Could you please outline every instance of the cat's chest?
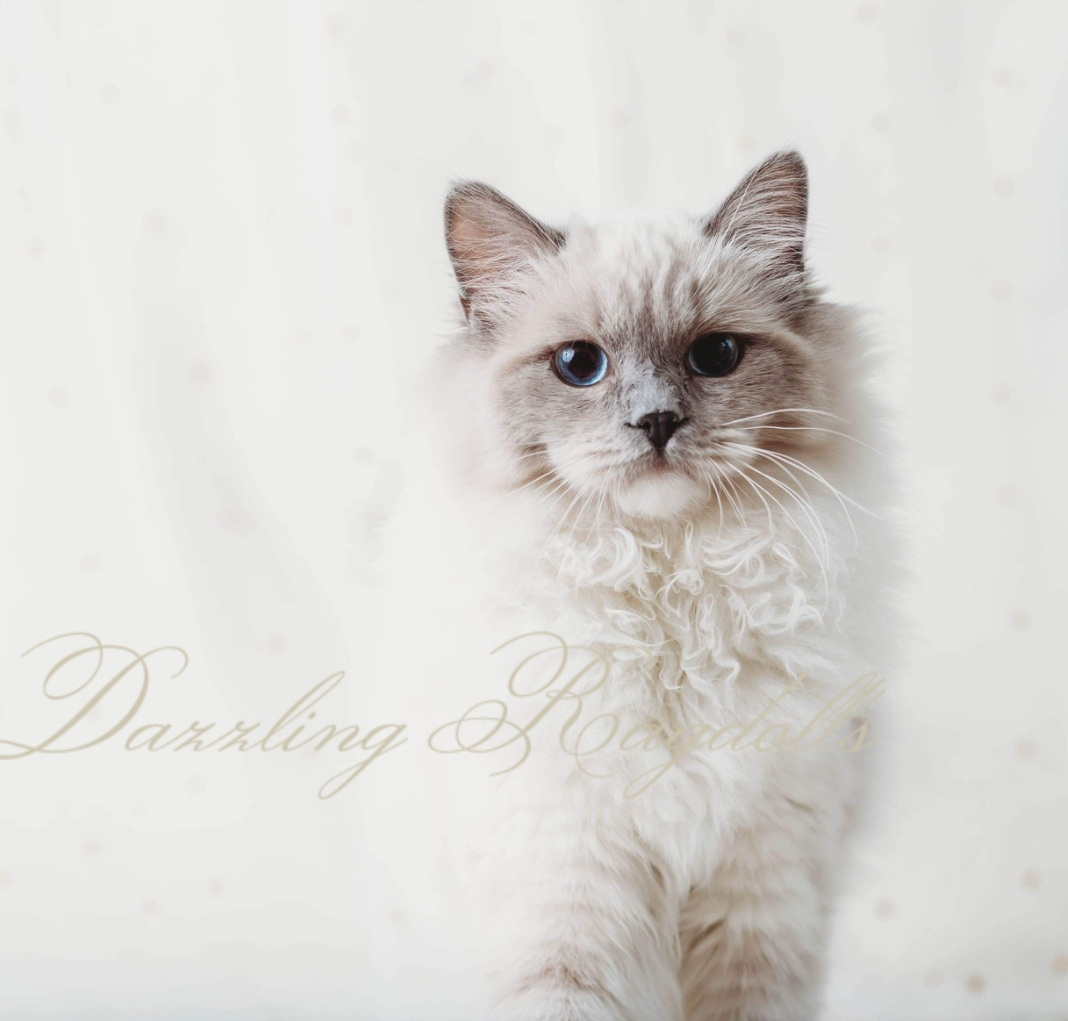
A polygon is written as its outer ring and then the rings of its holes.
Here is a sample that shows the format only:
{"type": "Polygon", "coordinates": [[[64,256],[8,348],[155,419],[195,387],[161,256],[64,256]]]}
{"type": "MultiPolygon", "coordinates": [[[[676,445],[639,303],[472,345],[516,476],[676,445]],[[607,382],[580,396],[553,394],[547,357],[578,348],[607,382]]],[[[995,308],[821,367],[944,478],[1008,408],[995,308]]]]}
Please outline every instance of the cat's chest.
{"type": "Polygon", "coordinates": [[[610,657],[627,692],[688,690],[699,696],[734,683],[754,664],[785,674],[822,666],[830,602],[817,566],[805,560],[802,549],[782,535],[760,535],[754,526],[732,528],[717,520],[691,522],[674,529],[606,527],[585,531],[548,523],[520,499],[496,504],[468,504],[459,510],[446,507],[430,521],[421,513],[403,533],[418,563],[394,575],[427,579],[435,617],[445,616],[456,638],[485,653],[530,632],[550,632],[571,647],[592,647],[610,657]]]}
{"type": "Polygon", "coordinates": [[[623,654],[631,648],[639,658],[656,660],[659,681],[670,686],[734,679],[746,661],[777,662],[819,639],[826,615],[826,599],[787,552],[769,547],[725,552],[697,541],[676,551],[621,540],[616,548],[583,547],[530,559],[518,573],[514,599],[509,604],[532,625],[556,630],[571,644],[594,644],[623,654]]]}

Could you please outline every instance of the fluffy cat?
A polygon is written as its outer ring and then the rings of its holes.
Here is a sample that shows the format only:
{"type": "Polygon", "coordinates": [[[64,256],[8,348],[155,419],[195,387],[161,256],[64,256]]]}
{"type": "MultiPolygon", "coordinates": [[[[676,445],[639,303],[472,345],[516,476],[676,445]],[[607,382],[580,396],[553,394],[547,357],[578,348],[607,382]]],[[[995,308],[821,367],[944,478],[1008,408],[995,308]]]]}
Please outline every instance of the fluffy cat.
{"type": "MultiPolygon", "coordinates": [[[[823,301],[805,269],[807,177],[800,155],[782,152],[754,169],[713,215],[547,227],[487,185],[461,182],[446,199],[446,240],[460,289],[463,323],[429,372],[424,410],[430,442],[383,548],[397,589],[383,604],[406,612],[392,705],[437,732],[400,773],[367,783],[365,817],[393,812],[392,844],[371,824],[368,836],[426,929],[393,947],[426,977],[433,970],[463,976],[452,992],[380,999],[375,1017],[475,1017],[529,1021],[802,1021],[817,1017],[829,922],[848,835],[862,796],[872,734],[863,718],[876,693],[835,702],[836,693],[888,666],[892,537],[880,515],[887,496],[868,352],[852,312],[823,301]],[[526,743],[510,722],[526,725],[542,712],[526,743]],[[475,702],[486,703],[460,728],[453,724],[475,702]]],[[[388,882],[379,870],[369,897],[388,882]]]]}

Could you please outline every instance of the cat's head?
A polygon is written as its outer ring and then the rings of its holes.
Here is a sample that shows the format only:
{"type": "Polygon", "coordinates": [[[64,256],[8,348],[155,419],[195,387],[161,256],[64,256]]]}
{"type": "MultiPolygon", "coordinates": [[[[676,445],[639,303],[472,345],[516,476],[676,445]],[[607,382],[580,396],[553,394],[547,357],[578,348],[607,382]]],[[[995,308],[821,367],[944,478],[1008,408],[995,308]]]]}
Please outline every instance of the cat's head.
{"type": "Polygon", "coordinates": [[[597,225],[573,224],[566,231],[542,224],[488,185],[466,182],[454,186],[445,204],[446,240],[459,285],[466,327],[444,356],[454,393],[451,413],[464,423],[470,469],[482,469],[502,489],[536,486],[636,517],[673,518],[687,515],[744,486],[775,466],[760,450],[783,452],[814,441],[828,397],[826,359],[819,332],[819,303],[806,275],[804,252],[807,205],[807,173],[799,154],[783,152],[757,166],[712,215],[597,225]]]}

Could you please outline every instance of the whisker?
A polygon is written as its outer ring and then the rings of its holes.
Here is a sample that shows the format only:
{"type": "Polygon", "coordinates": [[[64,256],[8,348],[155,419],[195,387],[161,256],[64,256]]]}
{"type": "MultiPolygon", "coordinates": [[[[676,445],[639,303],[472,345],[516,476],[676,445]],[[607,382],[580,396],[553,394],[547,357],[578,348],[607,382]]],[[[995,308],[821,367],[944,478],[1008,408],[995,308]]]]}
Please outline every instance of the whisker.
{"type": "Polygon", "coordinates": [[[803,462],[797,459],[779,452],[768,451],[763,448],[753,448],[765,456],[770,458],[784,461],[795,466],[826,487],[838,498],[839,502],[847,502],[858,509],[880,520],[884,520],[882,516],[860,504],[855,500],[835,487],[819,473],[803,462]]]}
{"type": "Polygon", "coordinates": [[[745,474],[740,465],[732,463],[731,467],[740,474],[742,478],[749,483],[763,503],[766,510],[769,530],[769,534],[775,533],[775,526],[772,513],[769,505],[761,489],[745,474]]]}
{"type": "Polygon", "coordinates": [[[765,429],[779,431],[805,431],[818,432],[837,436],[851,441],[884,457],[891,457],[887,453],[843,432],[827,428],[810,426],[780,426],[764,424],[736,430],[740,432],[758,432],[765,429]]]}
{"type": "Polygon", "coordinates": [[[570,487],[565,481],[561,480],[557,483],[548,489],[546,495],[552,495],[553,499],[550,508],[560,501],[567,493],[570,487]]]}
{"type": "MultiPolygon", "coordinates": [[[[807,489],[786,464],[781,463],[773,458],[770,452],[754,447],[754,452],[768,459],[789,477],[805,495],[809,506],[811,507],[810,495],[807,489]]],[[[859,537],[852,516],[844,505],[839,501],[850,528],[853,538],[853,546],[854,552],[859,546],[859,537]]],[[[815,513],[815,507],[812,512],[815,513]]]]}
{"type": "Polygon", "coordinates": [[[540,456],[542,457],[546,456],[546,452],[542,447],[537,449],[528,451],[518,455],[515,455],[514,460],[522,460],[527,458],[540,456]]]}
{"type": "Polygon", "coordinates": [[[747,542],[751,539],[748,523],[741,505],[743,503],[741,495],[728,475],[724,474],[723,479],[726,485],[730,486],[731,491],[736,495],[738,500],[737,504],[731,494],[725,488],[724,493],[731,505],[737,512],[739,520],[745,528],[747,542]]]}
{"type": "Polygon", "coordinates": [[[786,408],[784,409],[777,409],[736,419],[725,423],[721,423],[721,427],[731,426],[738,423],[745,422],[767,417],[773,415],[791,413],[803,413],[820,415],[834,419],[840,422],[846,421],[839,416],[818,409],[806,408],[786,408]]]}
{"type": "Polygon", "coordinates": [[[567,545],[571,545],[574,535],[577,526],[582,519],[583,514],[587,511],[589,505],[593,497],[597,495],[597,489],[591,489],[577,512],[576,512],[572,526],[567,539],[567,545]]]}
{"type": "Polygon", "coordinates": [[[851,516],[844,502],[848,502],[859,509],[877,518],[881,517],[864,507],[847,495],[842,493],[820,474],[803,462],[790,456],[777,452],[769,451],[761,447],[744,444],[733,444],[728,441],[720,441],[738,449],[742,449],[770,460],[782,467],[783,463],[793,465],[806,474],[826,487],[837,499],[848,519],[855,537],[856,531],[851,516]]]}
{"type": "Polygon", "coordinates": [[[509,493],[518,493],[546,479],[555,476],[555,470],[549,469],[517,488],[509,491],[509,493]]]}
{"type": "MultiPolygon", "coordinates": [[[[808,544],[813,553],[820,568],[821,574],[825,587],[829,584],[826,573],[826,565],[823,557],[813,541],[781,502],[770,492],[764,489],[748,477],[746,473],[739,467],[735,466],[736,470],[756,489],[766,494],[780,508],[787,519],[808,544]]],[[[747,467],[770,482],[777,482],[751,465],[747,467]]],[[[829,546],[826,551],[829,559],[829,546]]],[[[796,494],[791,494],[796,498],[796,494]]]]}
{"type": "MultiPolygon", "coordinates": [[[[820,532],[829,557],[830,543],[825,528],[810,501],[808,491],[797,477],[786,467],[772,460],[798,487],[805,498],[780,481],[770,477],[764,476],[788,493],[793,497],[820,532]]],[[[761,456],[768,456],[768,452],[759,447],[749,445],[728,443],[727,445],[761,456]]],[[[843,507],[847,519],[854,537],[854,549],[857,543],[857,533],[852,519],[847,510],[843,507]]]]}
{"type": "MultiPolygon", "coordinates": [[[[720,496],[719,487],[716,485],[711,473],[702,473],[709,488],[709,500],[714,493],[716,499],[719,515],[719,527],[717,533],[717,541],[721,540],[724,524],[724,515],[722,501],[720,496]]],[[[713,465],[713,469],[718,473],[718,469],[713,465]]]]}
{"type": "MultiPolygon", "coordinates": [[[[784,484],[749,464],[750,470],[785,491],[795,500],[822,537],[826,559],[830,560],[830,546],[828,536],[817,516],[810,510],[806,501],[800,499],[797,493],[784,484]]],[[[771,492],[766,494],[778,504],[791,523],[808,542],[821,568],[821,572],[825,584],[827,584],[826,569],[826,563],[823,557],[816,549],[814,544],[808,538],[807,534],[771,492]]]]}
{"type": "Polygon", "coordinates": [[[565,481],[561,480],[560,484],[550,491],[553,495],[551,500],[546,510],[546,516],[553,512],[569,494],[571,490],[569,485],[565,481]]]}
{"type": "Polygon", "coordinates": [[[584,487],[577,490],[576,496],[561,515],[559,520],[546,541],[547,546],[555,537],[557,532],[566,521],[575,505],[587,495],[584,487]]]}

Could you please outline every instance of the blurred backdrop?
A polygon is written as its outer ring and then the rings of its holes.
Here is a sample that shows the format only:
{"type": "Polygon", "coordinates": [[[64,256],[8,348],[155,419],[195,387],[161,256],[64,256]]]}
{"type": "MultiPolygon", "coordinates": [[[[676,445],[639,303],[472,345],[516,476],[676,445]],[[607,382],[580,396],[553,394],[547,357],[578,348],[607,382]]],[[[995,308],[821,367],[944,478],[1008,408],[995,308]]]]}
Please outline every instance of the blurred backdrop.
{"type": "MultiPolygon", "coordinates": [[[[1068,601],[1064,471],[1068,240],[1068,8],[1051,0],[738,2],[663,0],[129,3],[0,0],[0,739],[47,733],[40,679],[55,656],[22,653],[58,633],[81,630],[141,650],[175,643],[191,655],[184,675],[154,680],[142,720],[267,719],[332,670],[350,671],[335,717],[355,705],[368,609],[376,597],[375,530],[400,480],[390,451],[414,374],[454,321],[455,300],[441,233],[441,201],[451,178],[485,178],[548,221],[650,208],[710,210],[754,162],[784,146],[802,150],[812,175],[810,264],[833,298],[862,305],[888,354],[885,389],[897,408],[912,577],[907,600],[916,629],[906,662],[888,677],[893,723],[882,808],[839,913],[826,1017],[831,1021],[1068,1018],[1068,855],[1065,667],[1058,642],[1068,601]]],[[[360,879],[352,874],[357,786],[325,803],[315,794],[332,769],[308,755],[291,761],[135,756],[105,745],[79,754],[0,761],[0,1010],[4,1018],[352,1018],[359,999],[360,879]]],[[[381,940],[405,938],[400,911],[381,940]]]]}

